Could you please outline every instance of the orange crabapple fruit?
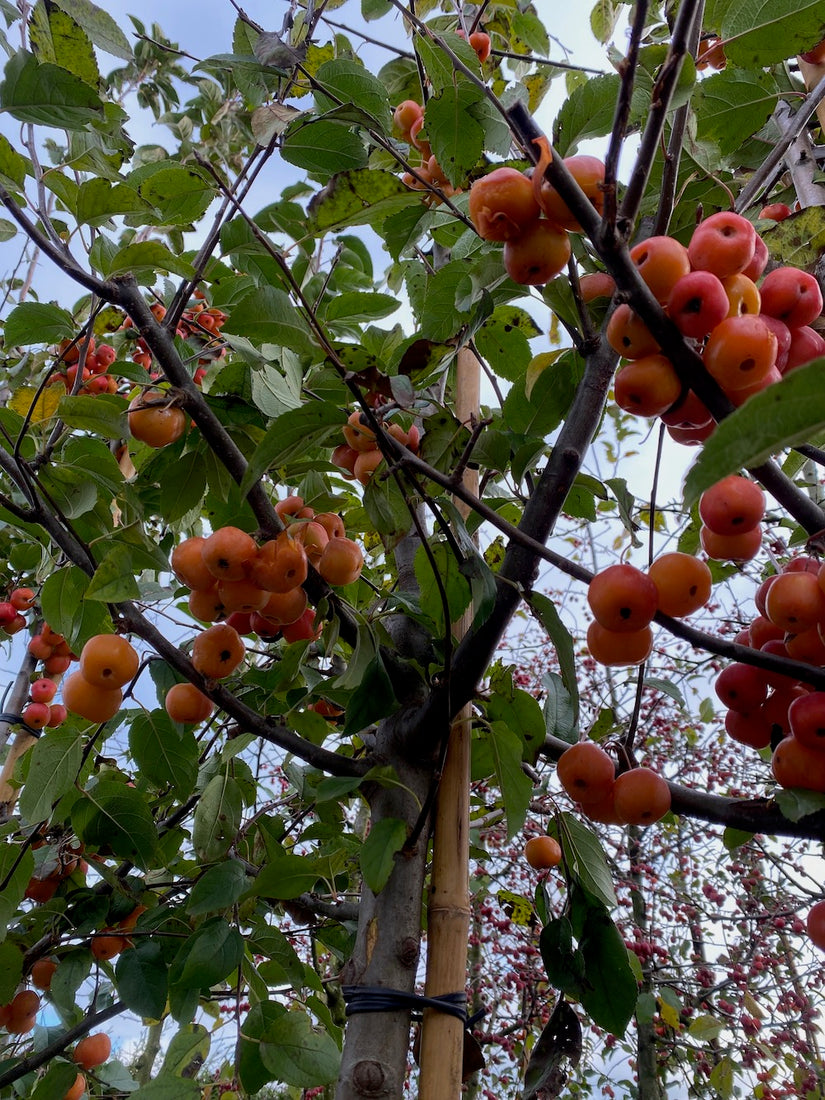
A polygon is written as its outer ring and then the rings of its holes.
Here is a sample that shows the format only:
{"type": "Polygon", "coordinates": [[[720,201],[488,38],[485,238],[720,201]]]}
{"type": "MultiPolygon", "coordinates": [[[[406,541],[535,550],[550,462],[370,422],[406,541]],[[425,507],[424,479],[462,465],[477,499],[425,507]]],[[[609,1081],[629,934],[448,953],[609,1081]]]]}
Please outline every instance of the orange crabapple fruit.
{"type": "Polygon", "coordinates": [[[702,493],[699,502],[699,515],[704,525],[715,534],[726,536],[735,535],[750,531],[760,523],[765,511],[765,495],[761,488],[753,481],[740,475],[733,474],[721,479],[702,493]]]}
{"type": "Polygon", "coordinates": [[[660,353],[629,361],[619,368],[614,380],[614,397],[617,405],[625,411],[643,417],[655,417],[667,412],[679,399],[682,389],[681,382],[671,361],[660,353]]]}
{"type": "Polygon", "coordinates": [[[615,778],[615,766],[611,757],[597,744],[591,741],[579,741],[563,752],[557,763],[557,776],[562,787],[573,800],[582,804],[597,802],[608,796],[613,789],[615,778]]]}
{"type": "Polygon", "coordinates": [[[192,589],[188,599],[189,613],[196,619],[203,622],[215,622],[224,614],[225,609],[217,590],[218,581],[208,588],[202,589],[192,589]]]}
{"type": "Polygon", "coordinates": [[[307,579],[309,566],[306,549],[300,541],[293,537],[290,529],[263,544],[249,567],[249,579],[256,585],[267,592],[286,593],[299,586],[307,579]]]}
{"type": "Polygon", "coordinates": [[[503,261],[505,269],[512,280],[522,285],[542,285],[548,282],[565,268],[571,256],[571,245],[567,232],[546,219],[542,218],[529,226],[522,234],[506,240],[503,250],[503,261]]]}
{"type": "Polygon", "coordinates": [[[213,578],[220,580],[241,580],[246,576],[248,566],[256,557],[258,549],[254,539],[246,532],[234,526],[226,526],[217,529],[205,539],[201,549],[203,561],[213,578]]]}
{"type": "Polygon", "coordinates": [[[87,1091],[87,1079],[83,1073],[78,1072],[73,1083],[64,1095],[63,1100],[79,1100],[87,1091]]]}
{"type": "Polygon", "coordinates": [[[788,711],[788,718],[792,736],[808,748],[825,753],[825,692],[815,691],[795,699],[790,705],[788,711]]]}
{"type": "Polygon", "coordinates": [[[368,423],[364,414],[359,410],[355,410],[349,415],[347,423],[342,429],[347,444],[359,453],[371,451],[376,448],[376,433],[368,423]]]}
{"type": "Polygon", "coordinates": [[[9,1034],[27,1034],[33,1030],[37,1014],[40,1008],[41,1000],[39,995],[30,990],[22,990],[16,994],[10,1003],[6,1029],[9,1034]]]}
{"type": "Polygon", "coordinates": [[[722,211],[706,218],[695,228],[688,246],[688,252],[692,268],[710,271],[721,279],[745,270],[753,257],[756,246],[756,232],[752,224],[745,218],[731,211],[722,211]]]}
{"type": "Polygon", "coordinates": [[[754,254],[750,262],[745,268],[742,273],[750,279],[756,282],[760,279],[766,268],[770,258],[769,251],[762,237],[758,234],[756,234],[754,254]]]}
{"type": "Polygon", "coordinates": [[[638,665],[645,661],[652,651],[653,641],[653,633],[649,625],[631,632],[619,632],[608,630],[595,621],[589,625],[586,638],[587,649],[594,660],[608,667],[621,667],[638,665]]]}
{"type": "Polygon", "coordinates": [[[205,589],[210,587],[214,584],[215,578],[203,559],[203,549],[206,539],[201,536],[194,536],[184,540],[173,549],[170,561],[172,570],[179,581],[191,589],[205,589]]]}
{"type": "Polygon", "coordinates": [[[777,318],[782,321],[791,329],[809,325],[821,314],[823,306],[822,291],[816,278],[807,272],[794,267],[779,267],[768,273],[761,286],[762,312],[777,318]]]}
{"type": "Polygon", "coordinates": [[[825,951],[825,901],[819,901],[814,904],[809,911],[806,918],[806,930],[809,938],[814,945],[821,950],[825,951]]]}
{"type": "Polygon", "coordinates": [[[579,279],[579,288],[582,300],[586,305],[598,299],[611,299],[616,289],[615,279],[606,272],[597,271],[581,275],[579,279]]]}
{"type": "Polygon", "coordinates": [[[122,692],[120,688],[104,688],[90,684],[81,671],[73,673],[63,681],[62,688],[63,703],[68,710],[91,722],[101,723],[110,720],[119,710],[122,704],[122,692]]]}
{"type": "Polygon", "coordinates": [[[422,106],[414,100],[409,99],[403,101],[396,106],[393,115],[394,130],[401,139],[410,142],[410,130],[412,125],[423,116],[422,106]]]}
{"type": "Polygon", "coordinates": [[[197,636],[193,644],[192,653],[192,666],[207,679],[221,679],[227,677],[239,667],[245,657],[245,647],[242,639],[234,628],[225,623],[216,623],[197,636]]]}
{"type": "Polygon", "coordinates": [[[821,792],[825,792],[825,751],[809,748],[792,735],[782,739],[773,751],[771,767],[774,777],[779,785],[786,788],[799,788],[821,792]]]}
{"type": "Polygon", "coordinates": [[[630,251],[630,257],[646,285],[661,304],[667,303],[674,286],[680,278],[687,275],[691,269],[687,249],[677,239],[667,236],[652,236],[634,246],[630,251]]]}
{"type": "Polygon", "coordinates": [[[723,278],[722,283],[729,303],[728,316],[741,316],[747,314],[759,314],[761,303],[760,291],[755,282],[742,273],[723,278]]]}
{"type": "Polygon", "coordinates": [[[725,716],[725,730],[730,737],[739,743],[758,750],[769,747],[771,743],[773,730],[773,724],[764,713],[761,706],[752,711],[745,713],[733,710],[728,710],[725,716]]]}
{"type": "Polygon", "coordinates": [[[80,672],[89,683],[97,687],[108,689],[120,688],[133,679],[139,670],[140,659],[134,648],[128,640],[117,634],[100,634],[89,639],[84,645],[80,655],[79,666],[80,672]]]}
{"type": "Polygon", "coordinates": [[[127,420],[130,432],[133,437],[153,448],[162,448],[176,441],[184,434],[187,424],[187,416],[183,410],[168,403],[168,395],[159,390],[146,390],[133,399],[127,410],[127,420]]]}
{"type": "Polygon", "coordinates": [[[469,215],[477,232],[483,239],[491,241],[506,241],[522,234],[539,219],[541,210],[535,197],[532,180],[514,168],[503,166],[495,169],[472,184],[469,195],[469,215]]]}
{"type": "MultiPolygon", "coordinates": [[[[564,158],[563,164],[598,213],[602,214],[604,206],[604,192],[602,187],[605,176],[605,164],[595,156],[581,154],[564,158]]],[[[541,186],[541,204],[547,218],[562,228],[571,231],[580,231],[582,227],[556,188],[545,179],[541,186]]]]}
{"type": "Polygon", "coordinates": [[[166,711],[173,720],[180,723],[198,724],[207,720],[214,711],[214,705],[210,699],[191,683],[179,683],[172,686],[167,693],[164,703],[166,711]]]}
{"type": "Polygon", "coordinates": [[[105,1063],[111,1055],[111,1041],[108,1035],[102,1031],[87,1035],[78,1042],[73,1053],[73,1060],[85,1069],[90,1070],[105,1063]]]}
{"type": "Polygon", "coordinates": [[[319,573],[328,584],[335,586],[343,586],[353,583],[360,576],[364,562],[363,554],[359,546],[352,540],[346,537],[334,537],[329,540],[324,548],[317,566],[319,573]]]}
{"type": "Polygon", "coordinates": [[[671,808],[671,794],[669,786],[662,776],[648,767],[635,767],[616,777],[613,793],[615,811],[621,823],[646,826],[660,820],[671,808]]]}
{"type": "Polygon", "coordinates": [[[608,321],[605,334],[608,342],[613,349],[627,359],[638,359],[661,351],[659,345],[643,321],[626,303],[622,303],[614,311],[608,321]]]}
{"type": "Polygon", "coordinates": [[[683,617],[693,613],[705,605],[710,597],[712,589],[712,576],[707,564],[695,556],[680,552],[664,553],[652,562],[647,572],[656,587],[658,595],[658,609],[663,613],[672,617],[683,617]]]}
{"type": "Polygon", "coordinates": [[[711,332],[702,354],[703,361],[707,370],[723,389],[733,391],[752,385],[760,380],[775,366],[778,348],[777,337],[758,315],[745,314],[725,318],[711,332]]]}
{"type": "Polygon", "coordinates": [[[762,527],[758,523],[757,526],[747,531],[732,535],[721,535],[703,525],[700,529],[700,542],[705,553],[713,560],[743,563],[753,560],[760,551],[762,544],[762,527]]]}
{"type": "Polygon", "coordinates": [[[561,862],[562,854],[561,847],[556,839],[546,835],[530,837],[524,846],[524,857],[531,868],[538,870],[549,869],[555,867],[561,862]]]}
{"type": "Polygon", "coordinates": [[[763,670],[741,662],[734,662],[720,672],[714,686],[717,696],[727,708],[745,713],[755,709],[767,700],[768,684],[763,670]]]}
{"type": "Polygon", "coordinates": [[[613,632],[631,632],[640,630],[652,621],[658,606],[658,592],[654,581],[647,575],[632,565],[623,563],[610,566],[595,575],[590,582],[587,595],[588,603],[595,618],[602,627],[613,632]]]}
{"type": "Polygon", "coordinates": [[[825,619],[825,596],[818,584],[817,576],[809,572],[780,573],[767,592],[765,601],[766,617],[779,627],[789,633],[798,634],[807,630],[825,619]]]}
{"type": "Polygon", "coordinates": [[[726,318],[730,304],[722,281],[711,272],[696,271],[682,276],[672,289],[668,301],[668,315],[682,334],[695,340],[703,340],[709,332],[713,332],[719,322],[726,318]]]}

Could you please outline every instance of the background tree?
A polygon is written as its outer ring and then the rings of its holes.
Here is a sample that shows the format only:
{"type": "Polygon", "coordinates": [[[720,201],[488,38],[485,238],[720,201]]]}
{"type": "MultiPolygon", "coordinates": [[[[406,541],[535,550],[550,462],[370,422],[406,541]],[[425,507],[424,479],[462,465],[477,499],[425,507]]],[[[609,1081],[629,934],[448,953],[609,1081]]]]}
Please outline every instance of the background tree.
{"type": "Polygon", "coordinates": [[[0,616],[21,667],[4,701],[1,991],[3,1095],[201,1095],[206,1073],[223,1092],[400,1096],[410,1080],[410,1010],[424,1010],[419,1092],[452,1098],[479,1059],[465,1003],[463,944],[473,943],[473,998],[490,1005],[488,1095],[548,1096],[612,1083],[614,1072],[583,1053],[582,1023],[622,1055],[626,1094],[658,1099],[684,1078],[696,1094],[818,1095],[822,1088],[811,994],[823,972],[801,929],[821,948],[820,879],[802,843],[821,840],[824,769],[816,707],[825,685],[819,562],[822,402],[816,209],[822,200],[810,130],[825,91],[814,46],[825,34],[821,3],[736,4],[598,5],[591,26],[606,44],[626,14],[626,49],[607,51],[612,70],[596,76],[550,58],[553,41],[534,7],[405,5],[395,0],[288,8],[277,32],[238,12],[226,53],[198,60],[135,20],[131,39],[102,8],[72,0],[1,6],[8,30],[0,107],[20,128],[0,138],[1,230],[19,249],[7,273],[0,459],[5,601],[0,616]],[[538,829],[530,808],[557,842],[564,894],[540,880],[532,898],[504,883],[507,841],[538,829]],[[675,544],[713,585],[708,630],[685,621],[681,598],[665,598],[660,554],[675,544]],[[554,676],[536,678],[497,659],[514,615],[526,607],[555,655],[554,676]],[[592,771],[567,782],[583,812],[543,785],[560,756],[575,743],[609,768],[609,806],[596,809],[592,771]],[[110,1051],[108,1021],[128,1011],[152,1023],[145,1051],[130,1073],[110,1051]],[[689,689],[731,662],[715,684],[733,746],[703,702],[694,734],[674,746],[689,689]],[[704,851],[707,823],[724,828],[725,866],[692,882],[691,852],[704,851]],[[565,78],[567,97],[546,138],[534,120],[552,80],[565,78]],[[488,979],[525,937],[530,965],[496,991],[488,979]],[[164,126],[162,139],[135,145],[129,129],[143,110],[164,126]],[[426,1001],[417,996],[424,900],[429,899],[426,1001]],[[490,855],[469,903],[469,843],[490,855]],[[639,448],[655,458],[629,465],[638,436],[627,410],[650,418],[639,448]],[[642,778],[658,807],[619,796],[642,778]],[[759,617],[738,610],[774,572],[788,579],[758,589],[759,617]],[[502,950],[488,961],[480,948],[497,920],[502,950]],[[762,1039],[764,1003],[788,1024],[762,1039]],[[686,443],[703,444],[682,488],[680,482],[686,443]],[[575,156],[589,138],[605,144],[604,160],[575,156]],[[612,521],[607,544],[593,536],[599,515],[612,521]]]}

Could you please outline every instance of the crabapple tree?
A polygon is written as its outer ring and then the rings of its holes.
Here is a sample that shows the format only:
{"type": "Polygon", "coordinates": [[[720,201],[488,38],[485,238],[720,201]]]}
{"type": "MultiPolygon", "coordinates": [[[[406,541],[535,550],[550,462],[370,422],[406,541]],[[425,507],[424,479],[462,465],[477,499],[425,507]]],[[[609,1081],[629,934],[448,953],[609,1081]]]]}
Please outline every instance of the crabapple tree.
{"type": "Polygon", "coordinates": [[[208,5],[225,30],[223,51],[202,57],[134,17],[122,25],[92,0],[0,0],[5,60],[0,89],[0,232],[4,244],[0,432],[0,619],[10,670],[0,721],[0,1097],[175,1096],[402,1097],[611,1095],[820,1096],[824,1087],[815,995],[823,988],[822,842],[825,804],[825,515],[820,438],[825,422],[819,125],[825,124],[825,14],[818,0],[684,0],[678,5],[599,3],[589,15],[598,65],[575,65],[539,3],[372,0],[288,4],[264,26],[232,0],[208,5]],[[123,1020],[146,1027],[140,1056],[128,1060],[123,1020]]]}

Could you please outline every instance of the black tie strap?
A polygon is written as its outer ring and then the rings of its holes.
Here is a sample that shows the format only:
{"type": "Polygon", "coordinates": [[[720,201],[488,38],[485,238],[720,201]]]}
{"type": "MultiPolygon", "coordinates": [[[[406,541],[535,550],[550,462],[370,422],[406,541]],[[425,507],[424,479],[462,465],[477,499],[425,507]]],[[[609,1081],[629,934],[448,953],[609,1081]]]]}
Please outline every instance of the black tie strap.
{"type": "Polygon", "coordinates": [[[422,1014],[423,1009],[429,1008],[446,1013],[463,1021],[465,1028],[470,1029],[485,1015],[487,1010],[483,1009],[468,1018],[466,994],[462,992],[429,997],[378,986],[343,986],[342,993],[346,1006],[347,1017],[357,1014],[375,1012],[387,1012],[410,1009],[417,1020],[422,1014]]]}

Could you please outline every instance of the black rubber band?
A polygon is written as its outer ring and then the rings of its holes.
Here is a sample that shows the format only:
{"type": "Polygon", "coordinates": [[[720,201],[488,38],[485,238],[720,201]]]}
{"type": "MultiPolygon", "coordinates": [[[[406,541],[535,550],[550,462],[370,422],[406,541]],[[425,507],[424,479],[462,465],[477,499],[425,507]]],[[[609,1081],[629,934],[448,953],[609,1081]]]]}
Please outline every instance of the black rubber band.
{"type": "Polygon", "coordinates": [[[4,712],[0,712],[0,722],[4,722],[10,725],[20,726],[26,732],[30,735],[36,738],[40,738],[44,730],[33,728],[25,723],[20,715],[4,712]]]}
{"type": "Polygon", "coordinates": [[[468,1018],[466,994],[462,992],[429,997],[377,986],[344,986],[342,992],[348,1017],[356,1014],[376,1012],[386,1012],[410,1009],[415,1019],[420,1017],[424,1008],[429,1008],[443,1012],[461,1020],[466,1028],[470,1028],[485,1015],[487,1010],[483,1009],[468,1018]]]}

